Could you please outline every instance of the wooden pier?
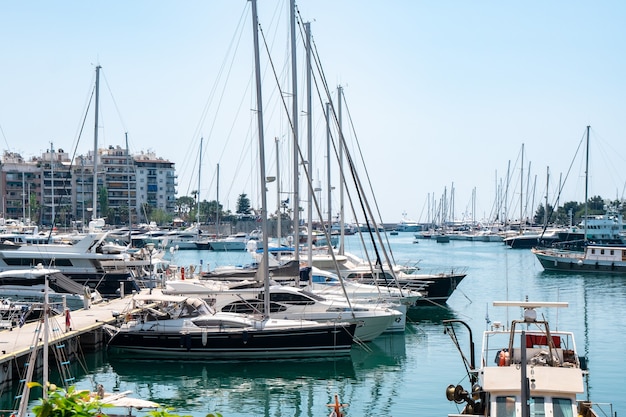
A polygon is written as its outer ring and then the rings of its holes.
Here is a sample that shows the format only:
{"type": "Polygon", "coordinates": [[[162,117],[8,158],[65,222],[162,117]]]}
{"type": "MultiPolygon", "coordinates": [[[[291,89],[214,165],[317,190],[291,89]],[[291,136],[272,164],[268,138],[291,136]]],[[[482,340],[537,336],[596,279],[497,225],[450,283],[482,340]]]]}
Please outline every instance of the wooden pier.
{"type": "MultiPolygon", "coordinates": [[[[64,316],[53,316],[49,318],[48,345],[52,346],[61,344],[66,357],[70,358],[86,351],[94,351],[102,347],[106,341],[102,327],[105,323],[111,323],[115,321],[115,315],[129,310],[132,302],[132,295],[92,305],[87,309],[71,311],[68,318],[64,316]]],[[[35,343],[41,348],[45,342],[40,322],[33,322],[7,330],[0,331],[0,390],[4,390],[19,379],[35,343]]],[[[38,359],[42,358],[42,349],[39,349],[38,359]]],[[[37,364],[41,364],[41,360],[37,360],[37,364]]]]}

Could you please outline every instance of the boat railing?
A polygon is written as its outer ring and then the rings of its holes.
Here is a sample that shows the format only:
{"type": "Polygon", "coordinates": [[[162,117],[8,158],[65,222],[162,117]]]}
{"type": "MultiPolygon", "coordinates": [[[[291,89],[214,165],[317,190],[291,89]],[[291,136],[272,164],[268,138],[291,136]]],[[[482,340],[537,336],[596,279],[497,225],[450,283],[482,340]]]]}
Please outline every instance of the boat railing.
{"type": "Polygon", "coordinates": [[[579,415],[583,417],[616,417],[616,412],[614,411],[612,403],[591,402],[582,400],[578,400],[578,405],[579,415]]]}

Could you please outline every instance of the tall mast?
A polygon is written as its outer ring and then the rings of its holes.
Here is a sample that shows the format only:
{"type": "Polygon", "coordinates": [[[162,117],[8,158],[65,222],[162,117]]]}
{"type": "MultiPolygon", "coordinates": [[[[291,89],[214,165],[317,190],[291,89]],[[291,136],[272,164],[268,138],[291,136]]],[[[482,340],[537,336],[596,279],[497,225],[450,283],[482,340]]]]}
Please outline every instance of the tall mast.
{"type": "MultiPolygon", "coordinates": [[[[26,219],[26,189],[25,176],[25,172],[22,172],[22,218],[24,222],[26,219]]],[[[30,201],[30,197],[29,195],[29,199],[30,201]]]]}
{"type": "Polygon", "coordinates": [[[54,155],[54,147],[51,141],[50,157],[51,177],[51,229],[54,230],[55,216],[55,207],[54,178],[54,164],[55,160],[54,155]]]}
{"type": "Polygon", "coordinates": [[[332,222],[331,185],[331,168],[330,163],[331,159],[330,152],[331,148],[330,144],[331,138],[330,115],[330,103],[326,102],[326,112],[327,134],[327,193],[328,225],[328,233],[330,236],[331,230],[332,222]]]}
{"type": "MultiPolygon", "coordinates": [[[[43,376],[42,380],[43,384],[43,398],[46,399],[48,398],[48,392],[49,372],[49,312],[50,308],[49,303],[49,276],[50,275],[46,274],[44,280],[44,295],[43,312],[44,318],[43,325],[44,329],[43,350],[43,376]]],[[[34,363],[31,365],[34,366],[34,363]]]]}
{"type": "Polygon", "coordinates": [[[584,241],[587,242],[587,233],[588,211],[588,183],[589,161],[589,137],[590,127],[588,124],[587,128],[586,147],[586,157],[585,180],[585,210],[584,233],[584,241]]]}
{"type": "MultiPolygon", "coordinates": [[[[216,199],[217,197],[216,206],[216,228],[217,226],[216,234],[218,238],[220,236],[220,232],[219,203],[219,191],[220,175],[220,171],[219,162],[217,165],[217,172],[216,177],[217,187],[216,185],[217,194],[216,199]]],[[[198,209],[199,211],[199,206],[200,200],[198,200],[198,209]]]]}
{"type": "Polygon", "coordinates": [[[520,171],[519,188],[519,209],[520,233],[522,230],[522,220],[524,217],[524,145],[522,142],[522,162],[520,171]]]}
{"type": "Polygon", "coordinates": [[[296,11],[295,0],[290,0],[290,22],[291,44],[291,60],[292,68],[291,72],[292,80],[292,92],[293,96],[292,103],[293,143],[293,200],[292,204],[293,210],[293,219],[294,253],[294,259],[299,262],[299,220],[300,216],[299,211],[299,140],[298,117],[297,82],[296,36],[296,31],[295,27],[296,19],[296,11]]]}
{"type": "MultiPolygon", "coordinates": [[[[550,167],[546,167],[546,208],[544,211],[544,216],[543,227],[544,233],[548,226],[548,188],[550,185],[550,167]]],[[[561,189],[560,185],[559,187],[559,191],[561,189]]]]}
{"type": "Polygon", "coordinates": [[[278,246],[281,247],[281,237],[282,233],[281,226],[282,221],[281,208],[281,198],[280,175],[280,161],[279,142],[279,138],[277,137],[275,138],[276,152],[276,171],[277,193],[277,234],[276,232],[277,238],[278,246]]]}
{"type": "Polygon", "coordinates": [[[128,134],[129,133],[125,132],[125,141],[127,157],[127,189],[128,197],[127,195],[128,214],[128,218],[129,236],[128,234],[129,241],[129,245],[133,243],[131,238],[132,234],[132,226],[131,203],[131,169],[130,156],[128,142],[128,134]]]}
{"type": "Polygon", "coordinates": [[[344,142],[342,126],[342,100],[343,90],[341,86],[338,86],[338,104],[339,142],[339,168],[340,172],[339,177],[340,178],[339,185],[339,201],[340,209],[339,207],[340,219],[340,237],[339,252],[342,256],[345,252],[344,248],[345,232],[344,198],[344,185],[343,162],[343,148],[344,142]]]}
{"type": "Polygon", "coordinates": [[[264,315],[269,318],[270,310],[269,268],[267,221],[267,206],[266,183],[265,162],[264,139],[263,117],[262,108],[261,79],[258,31],[258,20],[256,0],[250,0],[252,4],[254,47],[255,71],[256,85],[257,107],[258,138],[259,142],[260,178],[261,194],[261,210],[262,230],[263,256],[261,266],[261,271],[264,282],[264,315]]]}
{"type": "Polygon", "coordinates": [[[99,76],[101,67],[99,64],[96,68],[95,100],[95,105],[94,110],[95,114],[94,133],[94,152],[93,159],[94,157],[93,166],[93,190],[92,213],[92,219],[97,219],[97,204],[98,194],[97,171],[98,149],[98,126],[99,104],[99,76]]]}
{"type": "MultiPolygon", "coordinates": [[[[307,97],[307,145],[308,149],[307,154],[308,161],[307,168],[308,174],[307,179],[308,183],[312,180],[312,101],[312,87],[311,82],[312,77],[311,56],[311,39],[310,22],[305,22],[306,46],[306,51],[307,97]]],[[[313,193],[313,187],[309,184],[308,189],[308,202],[307,206],[308,222],[308,235],[307,239],[308,251],[308,266],[312,266],[312,247],[313,203],[314,196],[313,193]]]]}
{"type": "Polygon", "coordinates": [[[199,231],[200,223],[200,197],[201,175],[202,156],[203,148],[203,139],[201,136],[200,143],[199,155],[198,178],[198,185],[197,198],[196,221],[196,226],[199,231]]]}

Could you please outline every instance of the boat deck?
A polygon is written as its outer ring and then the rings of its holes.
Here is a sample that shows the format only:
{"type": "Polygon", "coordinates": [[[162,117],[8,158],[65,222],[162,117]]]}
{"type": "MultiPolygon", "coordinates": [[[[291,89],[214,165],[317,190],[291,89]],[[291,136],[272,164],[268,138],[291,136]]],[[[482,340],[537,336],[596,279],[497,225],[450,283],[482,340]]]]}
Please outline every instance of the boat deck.
{"type": "MultiPolygon", "coordinates": [[[[79,342],[82,349],[93,350],[104,343],[102,326],[115,320],[114,313],[121,313],[131,305],[132,295],[92,305],[87,309],[70,311],[69,323],[63,315],[52,316],[50,320],[49,345],[67,342],[67,349],[78,349],[79,342]]],[[[40,347],[44,344],[43,335],[35,337],[40,328],[39,322],[32,322],[19,327],[0,331],[0,388],[12,382],[19,373],[14,371],[20,368],[27,359],[35,339],[40,347]]]]}

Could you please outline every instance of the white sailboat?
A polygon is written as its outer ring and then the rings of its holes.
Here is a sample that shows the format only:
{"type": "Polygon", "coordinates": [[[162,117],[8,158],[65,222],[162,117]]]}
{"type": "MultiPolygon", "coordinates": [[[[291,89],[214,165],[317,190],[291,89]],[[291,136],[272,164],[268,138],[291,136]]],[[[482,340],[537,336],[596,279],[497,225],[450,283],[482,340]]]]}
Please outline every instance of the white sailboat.
{"type": "MultiPolygon", "coordinates": [[[[334,322],[322,323],[306,320],[277,319],[270,316],[270,290],[268,256],[265,251],[258,273],[263,282],[264,294],[262,313],[261,317],[234,313],[214,312],[203,300],[184,297],[164,296],[158,300],[156,293],[145,298],[135,296],[135,301],[146,301],[145,306],[138,315],[115,328],[109,344],[110,350],[126,356],[186,359],[203,359],[218,358],[241,359],[260,358],[264,359],[279,358],[330,358],[341,355],[349,355],[357,323],[334,322]],[[154,303],[159,303],[160,308],[154,308],[154,303]]],[[[265,188],[266,177],[263,132],[263,120],[258,32],[259,28],[257,15],[256,0],[251,0],[253,23],[258,128],[262,213],[263,247],[268,247],[267,220],[267,200],[265,188]]]]}

